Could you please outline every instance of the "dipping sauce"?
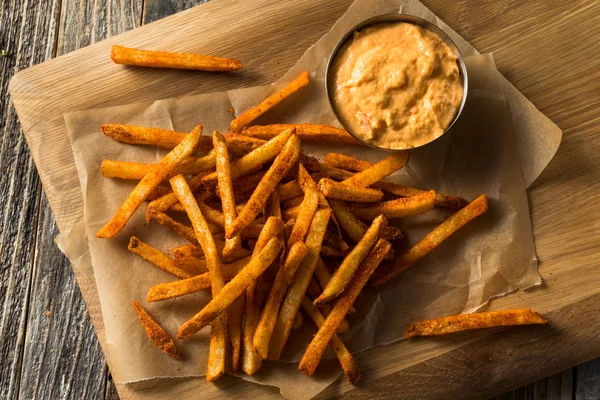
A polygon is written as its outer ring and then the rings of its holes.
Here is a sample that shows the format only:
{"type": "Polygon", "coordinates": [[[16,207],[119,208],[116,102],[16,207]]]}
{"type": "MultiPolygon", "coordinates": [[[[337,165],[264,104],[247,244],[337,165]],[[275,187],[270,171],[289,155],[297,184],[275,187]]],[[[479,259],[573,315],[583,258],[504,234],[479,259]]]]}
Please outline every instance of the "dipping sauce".
{"type": "Polygon", "coordinates": [[[339,50],[332,64],[334,77],[332,90],[334,106],[343,123],[356,135],[374,146],[392,149],[408,149],[428,143],[441,135],[453,120],[463,98],[463,85],[456,56],[439,36],[414,24],[400,22],[375,24],[356,32],[339,50]]]}

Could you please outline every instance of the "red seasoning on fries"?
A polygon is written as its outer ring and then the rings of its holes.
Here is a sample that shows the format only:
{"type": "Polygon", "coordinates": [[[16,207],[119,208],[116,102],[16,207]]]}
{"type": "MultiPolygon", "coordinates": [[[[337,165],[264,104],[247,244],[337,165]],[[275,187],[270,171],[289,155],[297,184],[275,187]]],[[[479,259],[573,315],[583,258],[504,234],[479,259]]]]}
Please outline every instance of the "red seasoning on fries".
{"type": "Polygon", "coordinates": [[[132,305],[144,329],[154,344],[165,353],[171,357],[178,359],[184,357],[178,349],[173,340],[167,332],[156,322],[138,302],[133,300],[132,305]]]}
{"type": "Polygon", "coordinates": [[[117,64],[146,67],[180,69],[210,71],[237,71],[245,66],[237,59],[209,56],[197,54],[177,53],[158,51],[143,50],[116,45],[112,46],[111,59],[117,64]]]}
{"type": "Polygon", "coordinates": [[[546,324],[547,320],[541,315],[535,311],[527,308],[521,309],[507,310],[457,315],[411,323],[405,330],[403,336],[406,339],[422,336],[433,336],[442,335],[469,330],[489,328],[493,327],[535,324],[546,324]]]}

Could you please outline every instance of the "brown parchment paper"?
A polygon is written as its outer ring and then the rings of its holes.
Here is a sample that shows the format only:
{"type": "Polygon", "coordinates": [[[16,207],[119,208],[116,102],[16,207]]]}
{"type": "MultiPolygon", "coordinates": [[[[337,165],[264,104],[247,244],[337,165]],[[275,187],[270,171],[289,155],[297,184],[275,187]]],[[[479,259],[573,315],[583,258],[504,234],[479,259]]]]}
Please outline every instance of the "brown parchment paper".
{"type": "MultiPolygon", "coordinates": [[[[401,10],[434,21],[454,37],[464,54],[473,54],[466,60],[471,84],[464,114],[451,132],[433,144],[413,153],[409,166],[393,179],[458,195],[471,199],[484,191],[491,199],[490,212],[467,227],[408,272],[378,293],[367,291],[357,304],[358,312],[351,319],[352,329],[344,337],[353,352],[398,340],[403,327],[410,318],[422,318],[475,310],[491,298],[539,283],[523,178],[533,181],[552,157],[560,141],[560,131],[496,72],[491,56],[481,56],[416,1],[382,1],[375,6],[370,2],[359,0],[317,44],[309,50],[283,80],[303,69],[309,69],[313,81],[306,90],[263,118],[263,122],[285,121],[334,123],[324,93],[322,78],[327,56],[339,37],[355,23],[372,15],[401,10]]],[[[99,133],[99,124],[113,122],[153,126],[188,131],[197,123],[204,123],[206,135],[214,129],[225,131],[231,118],[227,111],[232,104],[239,113],[275,89],[268,86],[219,93],[72,113],[65,116],[72,142],[84,197],[87,240],[81,240],[81,229],[71,230],[59,240],[62,249],[76,266],[84,264],[87,276],[92,273],[98,287],[113,375],[117,381],[126,383],[155,378],[197,376],[203,374],[206,366],[208,328],[183,345],[186,356],[183,362],[168,359],[147,340],[129,304],[134,299],[140,300],[171,333],[209,300],[206,294],[191,295],[181,299],[147,305],[144,300],[149,286],[173,278],[125,250],[129,236],[136,235],[164,251],[183,242],[158,225],[150,233],[145,224],[142,210],[135,215],[124,232],[112,241],[95,239],[93,235],[117,209],[134,184],[102,178],[98,170],[103,158],[156,162],[165,152],[116,143],[99,133]],[[82,251],[87,243],[90,253],[82,251]]],[[[308,378],[297,372],[295,365],[267,365],[250,381],[277,386],[288,398],[311,398],[340,375],[335,360],[329,360],[316,378],[308,378]]],[[[441,210],[402,222],[412,244],[448,215],[441,210]]],[[[305,151],[319,156],[332,149],[374,161],[385,154],[351,146],[305,146],[305,151]]],[[[297,360],[314,330],[308,322],[302,332],[296,333],[283,358],[287,361],[297,360]]]]}

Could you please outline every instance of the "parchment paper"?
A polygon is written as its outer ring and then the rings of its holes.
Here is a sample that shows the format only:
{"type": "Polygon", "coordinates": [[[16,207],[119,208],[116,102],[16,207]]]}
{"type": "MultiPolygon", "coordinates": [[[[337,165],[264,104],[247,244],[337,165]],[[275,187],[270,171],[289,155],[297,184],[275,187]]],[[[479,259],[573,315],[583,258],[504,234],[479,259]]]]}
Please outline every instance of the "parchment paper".
{"type": "MultiPolygon", "coordinates": [[[[464,114],[451,132],[432,144],[414,152],[408,167],[394,179],[424,188],[431,188],[471,199],[484,191],[490,198],[490,212],[459,232],[440,248],[378,293],[367,291],[357,304],[358,313],[350,318],[352,329],[344,337],[353,352],[398,340],[405,324],[412,318],[419,319],[475,310],[491,298],[540,282],[532,237],[523,176],[533,181],[550,160],[560,141],[560,131],[496,72],[491,56],[474,56],[467,58],[470,88],[464,114]]],[[[183,242],[158,225],[149,232],[143,219],[143,210],[139,211],[115,240],[95,239],[94,234],[116,210],[134,184],[102,178],[98,170],[103,158],[157,162],[165,152],[142,147],[122,145],[103,136],[97,128],[103,123],[126,123],[188,131],[197,123],[204,123],[206,135],[214,129],[225,131],[231,118],[227,111],[233,103],[238,114],[276,89],[268,86],[219,93],[72,113],[65,116],[71,138],[84,198],[87,239],[102,308],[113,376],[119,382],[133,382],[152,378],[196,376],[205,374],[208,328],[182,346],[186,356],[183,361],[170,360],[148,341],[129,304],[134,299],[140,300],[171,333],[209,300],[206,293],[148,305],[144,301],[149,286],[174,279],[127,251],[126,244],[132,234],[165,251],[183,242]]],[[[340,36],[355,23],[369,16],[399,10],[435,21],[435,17],[416,1],[382,1],[375,6],[370,2],[358,0],[318,44],[309,50],[283,80],[303,69],[309,69],[313,81],[307,89],[263,118],[263,122],[314,122],[335,123],[324,95],[323,74],[327,55],[340,36]]],[[[308,378],[297,372],[295,366],[268,365],[250,380],[279,387],[284,395],[291,398],[311,398],[340,375],[334,359],[319,371],[318,379],[308,378]]],[[[447,212],[437,210],[425,216],[408,219],[402,224],[409,234],[408,247],[447,216],[447,212]]],[[[60,240],[61,248],[77,266],[86,255],[80,230],[75,229],[60,240]]],[[[386,155],[363,148],[320,146],[306,146],[305,151],[318,156],[331,149],[374,161],[386,155]]],[[[308,322],[302,332],[296,334],[282,357],[288,361],[297,360],[314,330],[308,322]]],[[[437,21],[457,42],[464,55],[477,53],[441,22],[437,21]]]]}

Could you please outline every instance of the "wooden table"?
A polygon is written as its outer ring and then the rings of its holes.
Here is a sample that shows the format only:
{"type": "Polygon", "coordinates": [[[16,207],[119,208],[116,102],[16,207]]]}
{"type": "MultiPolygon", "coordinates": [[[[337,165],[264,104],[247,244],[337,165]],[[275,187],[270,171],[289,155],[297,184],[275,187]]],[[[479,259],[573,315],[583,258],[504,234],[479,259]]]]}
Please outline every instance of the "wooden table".
{"type": "MultiPolygon", "coordinates": [[[[3,96],[0,105],[0,129],[2,136],[0,151],[0,210],[0,300],[2,304],[0,322],[0,398],[118,398],[68,261],[54,245],[53,240],[58,232],[14,111],[7,96],[3,96]]],[[[423,2],[481,51],[494,51],[500,71],[539,108],[564,130],[563,146],[568,146],[582,131],[600,133],[600,85],[600,3],[596,1],[471,1],[474,18],[470,23],[458,11],[464,9],[465,0],[456,3],[430,0],[423,2]],[[496,15],[508,29],[495,28],[494,34],[505,34],[508,42],[527,41],[532,31],[561,29],[566,43],[554,46],[543,41],[535,43],[541,51],[537,54],[515,54],[508,45],[500,49],[486,46],[486,26],[478,26],[476,15],[496,15]],[[570,34],[591,18],[594,31],[587,31],[588,42],[569,43],[570,34]],[[564,54],[553,54],[548,50],[564,48],[575,45],[582,55],[577,61],[563,60],[564,54]],[[554,8],[561,18],[540,19],[537,12],[554,8]],[[555,94],[553,84],[561,81],[560,91],[555,94]]],[[[10,78],[17,71],[201,3],[206,0],[69,0],[39,1],[13,0],[0,3],[0,49],[6,49],[9,54],[0,58],[0,84],[4,95],[10,78]]],[[[537,399],[600,399],[600,358],[508,393],[500,398],[537,399]]],[[[537,183],[560,173],[551,165],[537,183]]],[[[579,173],[600,177],[599,171],[593,168],[579,173]]]]}

